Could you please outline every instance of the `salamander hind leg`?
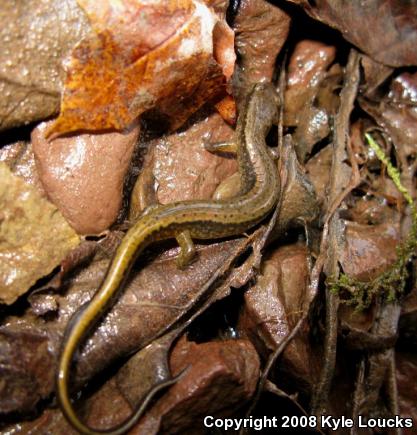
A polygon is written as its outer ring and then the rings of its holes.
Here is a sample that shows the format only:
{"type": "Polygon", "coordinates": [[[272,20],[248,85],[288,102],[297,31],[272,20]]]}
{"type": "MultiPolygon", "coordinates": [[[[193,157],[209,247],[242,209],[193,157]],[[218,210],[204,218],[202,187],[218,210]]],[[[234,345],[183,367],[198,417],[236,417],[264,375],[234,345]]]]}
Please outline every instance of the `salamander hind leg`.
{"type": "Polygon", "coordinates": [[[180,247],[180,252],[177,258],[176,262],[178,268],[182,270],[186,268],[190,264],[194,258],[196,253],[195,246],[192,240],[190,232],[186,230],[176,235],[176,239],[180,247]]]}

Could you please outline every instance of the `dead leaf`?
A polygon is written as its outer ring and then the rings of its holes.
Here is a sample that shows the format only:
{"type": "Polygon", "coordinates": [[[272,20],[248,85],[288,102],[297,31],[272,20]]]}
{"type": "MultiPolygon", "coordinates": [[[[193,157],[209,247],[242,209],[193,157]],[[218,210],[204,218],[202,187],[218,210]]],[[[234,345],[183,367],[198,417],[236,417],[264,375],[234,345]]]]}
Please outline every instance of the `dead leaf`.
{"type": "Polygon", "coordinates": [[[36,167],[34,155],[31,142],[22,140],[7,145],[0,148],[0,161],[6,163],[13,174],[21,178],[28,184],[34,186],[41,195],[46,197],[46,194],[39,179],[39,175],[36,167]]]}
{"type": "Polygon", "coordinates": [[[12,174],[5,163],[0,163],[0,257],[0,299],[2,303],[11,304],[41,277],[50,273],[69,251],[79,243],[79,238],[55,207],[45,199],[31,186],[12,174]]]}
{"type": "Polygon", "coordinates": [[[279,211],[276,223],[272,231],[271,239],[274,240],[282,236],[288,229],[303,225],[312,221],[317,217],[319,210],[317,198],[315,189],[304,169],[298,160],[291,140],[286,136],[284,140],[284,145],[278,168],[283,186],[282,189],[279,211]]]}
{"type": "MultiPolygon", "coordinates": [[[[278,347],[281,342],[296,324],[303,314],[303,308],[305,301],[308,278],[307,252],[304,246],[296,245],[282,246],[268,256],[262,267],[261,273],[256,282],[245,294],[245,306],[239,321],[239,329],[248,335],[262,355],[266,356],[278,347]],[[298,271],[294,274],[294,270],[298,271]]],[[[290,343],[283,354],[283,359],[279,366],[280,370],[284,370],[292,377],[292,381],[298,383],[299,388],[312,388],[318,376],[319,361],[312,349],[308,339],[308,330],[304,331],[290,343]]]]}
{"type": "Polygon", "coordinates": [[[285,92],[285,100],[284,125],[296,128],[292,139],[296,145],[297,155],[302,163],[310,154],[315,144],[329,135],[331,117],[335,115],[339,102],[337,94],[342,78],[341,68],[336,64],[332,65],[335,59],[336,53],[335,47],[321,42],[307,39],[297,43],[289,60],[287,80],[287,86],[285,92]]]}
{"type": "Polygon", "coordinates": [[[223,91],[224,78],[220,67],[215,61],[213,55],[213,30],[219,19],[205,4],[197,0],[176,0],[148,3],[139,1],[129,2],[119,2],[117,7],[108,2],[98,4],[89,0],[79,0],[89,18],[96,33],[93,37],[83,39],[75,48],[66,66],[67,74],[60,115],[49,131],[48,135],[80,130],[124,129],[146,110],[155,108],[164,116],[177,118],[169,122],[177,127],[186,119],[180,110],[188,107],[187,117],[209,99],[223,91]]]}
{"type": "Polygon", "coordinates": [[[417,421],[417,411],[416,407],[417,399],[417,387],[415,382],[409,382],[417,376],[417,358],[415,353],[405,350],[396,352],[396,361],[395,365],[396,369],[396,378],[398,387],[399,403],[401,416],[407,416],[412,418],[414,422],[417,421]]]}
{"type": "MultiPolygon", "coordinates": [[[[405,72],[397,76],[391,81],[389,93],[375,101],[363,98],[359,100],[362,108],[372,116],[381,128],[385,130],[399,149],[399,152],[409,155],[417,155],[417,114],[416,110],[417,96],[417,73],[412,74],[405,72]]],[[[412,188],[410,185],[406,187],[412,188]]]]}
{"type": "Polygon", "coordinates": [[[250,89],[252,84],[264,81],[271,81],[276,59],[288,36],[291,20],[290,16],[282,9],[264,0],[248,0],[240,3],[237,15],[234,20],[234,26],[236,33],[236,48],[239,58],[234,79],[236,97],[239,103],[243,101],[248,89],[250,89]]]}
{"type": "Polygon", "coordinates": [[[0,389],[0,408],[2,414],[18,412],[29,412],[34,409],[40,399],[47,396],[49,387],[54,381],[54,374],[50,368],[54,365],[53,355],[49,347],[49,339],[42,327],[42,322],[37,322],[32,318],[32,322],[28,324],[19,324],[12,321],[0,327],[0,345],[1,353],[0,376],[1,380],[0,389]]]}
{"type": "Polygon", "coordinates": [[[370,97],[377,92],[379,86],[383,85],[384,81],[391,75],[394,69],[378,62],[367,56],[364,53],[361,57],[361,65],[363,69],[363,79],[364,83],[361,86],[361,92],[366,96],[370,97]]]}
{"type": "Polygon", "coordinates": [[[0,101],[0,130],[23,125],[58,114],[60,94],[65,75],[61,65],[62,59],[68,55],[76,43],[92,31],[83,12],[74,0],[46,0],[34,3],[30,0],[2,0],[0,10],[0,93],[2,97],[0,101]]]}
{"type": "MultiPolygon", "coordinates": [[[[332,146],[329,145],[321,150],[308,161],[306,165],[307,174],[313,185],[319,201],[322,205],[326,200],[328,192],[327,191],[330,178],[330,169],[332,162],[332,146]]],[[[348,185],[351,175],[351,168],[347,164],[343,162],[342,167],[338,175],[341,185],[344,187],[348,185]]]]}
{"type": "Polygon", "coordinates": [[[389,66],[398,67],[410,65],[417,65],[416,47],[417,43],[417,12],[413,2],[405,2],[394,0],[369,0],[365,3],[357,2],[347,2],[343,0],[320,0],[316,1],[302,0],[290,0],[293,2],[302,5],[311,16],[339,30],[346,39],[358,47],[375,60],[389,66]]]}

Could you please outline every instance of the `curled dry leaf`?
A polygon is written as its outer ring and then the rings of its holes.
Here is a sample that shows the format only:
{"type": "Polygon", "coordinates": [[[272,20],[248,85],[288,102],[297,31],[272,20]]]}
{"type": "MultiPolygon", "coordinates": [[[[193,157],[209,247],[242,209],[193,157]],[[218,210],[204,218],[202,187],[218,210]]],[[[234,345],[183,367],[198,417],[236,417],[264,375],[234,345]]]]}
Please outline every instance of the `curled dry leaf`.
{"type": "Polygon", "coordinates": [[[281,179],[283,185],[278,217],[271,235],[271,240],[280,237],[289,229],[312,221],[317,217],[319,210],[316,192],[313,185],[301,164],[298,161],[292,142],[285,140],[282,154],[280,158],[279,170],[281,179]]]}
{"type": "Polygon", "coordinates": [[[11,304],[32,285],[40,278],[50,273],[69,251],[79,243],[79,238],[55,207],[45,199],[31,186],[12,174],[5,163],[0,163],[0,290],[0,302],[11,304]]]}
{"type": "MultiPolygon", "coordinates": [[[[155,108],[166,118],[176,115],[169,123],[176,127],[208,100],[222,92],[225,79],[222,70],[213,57],[213,30],[219,22],[218,16],[200,0],[176,0],[152,2],[129,1],[119,2],[116,7],[112,2],[96,2],[88,0],[78,0],[89,18],[96,35],[79,41],[66,65],[67,75],[59,117],[49,130],[48,135],[80,130],[124,129],[146,110],[155,108]]],[[[227,64],[231,56],[225,54],[228,50],[224,48],[219,50],[227,64]]],[[[228,28],[224,22],[216,31],[228,28]]],[[[225,66],[225,72],[230,75],[231,67],[225,66]]],[[[231,44],[234,39],[229,37],[227,44],[231,44]]]]}

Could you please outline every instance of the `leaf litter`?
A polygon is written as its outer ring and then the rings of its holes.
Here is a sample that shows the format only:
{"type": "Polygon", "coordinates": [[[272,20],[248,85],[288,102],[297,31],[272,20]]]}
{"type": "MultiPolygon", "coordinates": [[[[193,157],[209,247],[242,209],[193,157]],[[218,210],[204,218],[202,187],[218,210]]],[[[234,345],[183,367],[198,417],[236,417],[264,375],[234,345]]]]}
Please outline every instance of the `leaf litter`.
{"type": "MultiPolygon", "coordinates": [[[[141,114],[139,135],[124,175],[123,198],[111,196],[119,211],[115,225],[109,221],[98,236],[85,230],[82,242],[55,208],[53,222],[45,220],[54,201],[38,172],[45,160],[35,162],[25,126],[29,118],[20,115],[11,99],[5,101],[14,121],[1,127],[22,126],[22,131],[6,131],[0,150],[4,178],[34,197],[26,213],[10,217],[9,236],[26,244],[38,224],[43,236],[30,255],[32,263],[13,263],[11,270],[30,277],[19,283],[3,310],[0,329],[1,385],[0,413],[5,416],[5,430],[17,433],[72,433],[54,400],[54,367],[68,320],[96,292],[120,238],[148,204],[186,199],[211,199],[222,180],[235,177],[236,163],[230,155],[214,156],[204,149],[207,142],[232,139],[234,120],[253,82],[276,80],[283,102],[277,134],[269,136],[280,157],[277,166],[281,180],[281,198],[273,216],[254,231],[234,239],[197,245],[198,259],[182,272],[174,264],[179,249],[171,241],[150,246],[137,262],[115,306],[81,348],[73,372],[73,389],[83,393],[78,403],[80,415],[93,427],[111,427],[126,419],[154,385],[184,371],[179,380],[154,401],[131,433],[201,433],[203,416],[280,415],[282,408],[294,415],[399,416],[417,418],[415,390],[409,385],[417,366],[413,346],[416,342],[415,200],[416,196],[416,63],[411,49],[416,36],[415,9],[400,2],[373,0],[363,9],[349,4],[349,13],[343,12],[340,1],[288,2],[275,6],[263,0],[251,0],[236,7],[235,2],[104,2],[103,7],[81,0],[77,3],[92,28],[81,31],[69,57],[56,63],[67,73],[60,86],[61,110],[49,131],[50,137],[65,136],[72,148],[81,134],[102,135],[105,145],[108,130],[127,131],[141,114]],[[71,243],[67,246],[56,232],[62,225],[71,243]],[[238,56],[233,74],[233,38],[238,56]],[[206,34],[201,17],[210,17],[206,34]],[[47,266],[38,263],[45,256],[47,266]]],[[[22,207],[18,191],[6,188],[7,201],[0,223],[5,229],[5,211],[22,207]]],[[[38,112],[31,121],[55,114],[57,109],[38,112]]],[[[94,188],[96,163],[92,161],[89,182],[94,188]]],[[[75,200],[71,205],[78,214],[83,207],[75,200]]],[[[70,170],[69,177],[87,177],[70,170]]],[[[21,256],[16,248],[12,256],[16,262],[21,256]]]]}

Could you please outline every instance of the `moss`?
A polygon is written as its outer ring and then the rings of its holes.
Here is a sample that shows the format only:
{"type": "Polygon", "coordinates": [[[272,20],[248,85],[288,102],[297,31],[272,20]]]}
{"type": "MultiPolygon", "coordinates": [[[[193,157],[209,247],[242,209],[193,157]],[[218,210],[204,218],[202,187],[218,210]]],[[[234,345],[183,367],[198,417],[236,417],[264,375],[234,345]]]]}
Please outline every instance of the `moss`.
{"type": "Polygon", "coordinates": [[[386,156],[383,151],[370,135],[366,134],[366,138],[370,146],[374,151],[378,158],[386,165],[388,174],[409,205],[412,213],[412,226],[409,234],[405,241],[397,246],[397,259],[393,265],[370,282],[362,282],[350,277],[345,274],[341,274],[337,280],[328,279],[328,284],[332,292],[338,293],[344,303],[355,306],[359,310],[369,307],[375,297],[379,297],[388,302],[396,300],[403,294],[408,276],[407,265],[417,250],[417,210],[413,200],[409,193],[401,183],[399,171],[395,168],[386,156]]]}

